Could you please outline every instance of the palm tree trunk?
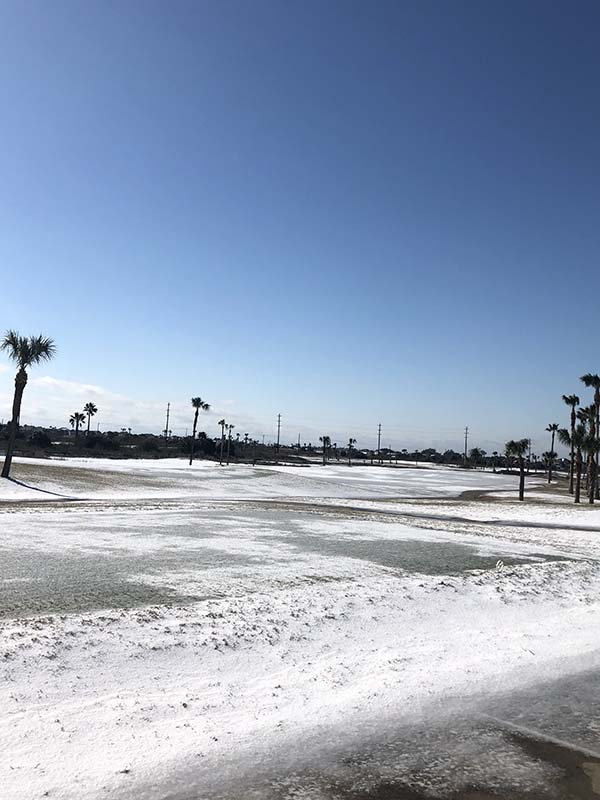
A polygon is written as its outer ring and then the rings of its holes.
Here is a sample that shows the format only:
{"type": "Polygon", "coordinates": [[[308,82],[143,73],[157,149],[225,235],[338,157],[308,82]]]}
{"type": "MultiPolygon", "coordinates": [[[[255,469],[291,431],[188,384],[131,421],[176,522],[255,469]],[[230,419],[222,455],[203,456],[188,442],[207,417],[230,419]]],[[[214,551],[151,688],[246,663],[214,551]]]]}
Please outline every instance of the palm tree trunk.
{"type": "Polygon", "coordinates": [[[87,419],[87,424],[86,437],[89,437],[91,420],[91,416],[88,412],[87,419]]]}
{"type": "Polygon", "coordinates": [[[582,460],[581,453],[579,447],[577,451],[576,468],[576,472],[575,495],[574,502],[578,504],[580,503],[581,483],[582,460]]]}
{"type": "Polygon", "coordinates": [[[230,463],[230,450],[231,438],[231,434],[229,434],[227,441],[227,465],[231,464],[230,463]]]}
{"type": "Polygon", "coordinates": [[[574,459],[574,444],[573,444],[576,419],[575,410],[574,406],[572,406],[571,419],[571,448],[570,459],[569,482],[569,493],[572,494],[574,493],[574,466],[575,468],[574,459]]]}
{"type": "Polygon", "coordinates": [[[590,458],[589,471],[589,495],[588,502],[593,505],[595,500],[596,478],[596,465],[593,453],[590,458]]]}
{"type": "Polygon", "coordinates": [[[524,490],[525,478],[524,459],[520,456],[519,463],[520,472],[519,487],[519,500],[522,501],[524,500],[524,490]]]}
{"type": "Polygon", "coordinates": [[[556,432],[552,431],[551,444],[551,453],[549,462],[548,481],[549,485],[552,481],[553,458],[555,439],[555,433],[556,432]]]}
{"type": "Polygon", "coordinates": [[[585,475],[585,486],[586,492],[589,492],[590,472],[590,461],[592,457],[593,456],[589,455],[588,456],[586,460],[585,475]]]}
{"type": "Polygon", "coordinates": [[[351,448],[349,448],[348,453],[348,466],[351,466],[351,448]]]}
{"type": "Polygon", "coordinates": [[[193,461],[194,455],[195,440],[199,410],[200,409],[196,409],[194,417],[192,438],[190,456],[189,462],[189,466],[191,466],[193,461]]]}
{"type": "MultiPolygon", "coordinates": [[[[595,396],[595,433],[596,439],[600,434],[600,390],[596,387],[595,396]]],[[[597,479],[599,454],[596,452],[594,455],[594,469],[595,499],[600,499],[600,486],[597,479]]]]}
{"type": "Polygon", "coordinates": [[[3,467],[1,475],[5,478],[9,477],[11,468],[15,442],[20,420],[20,413],[23,393],[28,379],[26,371],[22,369],[18,371],[15,380],[15,388],[13,401],[12,416],[9,426],[9,433],[3,467]]]}

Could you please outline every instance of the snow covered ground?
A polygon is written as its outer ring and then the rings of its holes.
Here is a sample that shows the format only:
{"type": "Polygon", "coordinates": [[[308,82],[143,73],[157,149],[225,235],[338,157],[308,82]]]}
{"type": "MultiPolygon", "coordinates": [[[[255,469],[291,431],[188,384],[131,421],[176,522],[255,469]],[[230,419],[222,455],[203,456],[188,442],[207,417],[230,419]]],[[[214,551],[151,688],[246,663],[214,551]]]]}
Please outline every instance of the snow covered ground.
{"type": "Polygon", "coordinates": [[[214,462],[196,461],[191,468],[184,459],[132,460],[82,459],[57,460],[35,459],[16,459],[13,476],[21,483],[0,486],[0,499],[48,500],[55,496],[80,499],[157,498],[201,497],[207,499],[245,499],[359,497],[451,497],[468,490],[491,489],[512,489],[515,485],[515,477],[481,472],[433,468],[428,469],[358,466],[348,467],[343,464],[300,466],[256,466],[240,465],[220,466],[214,462]]]}
{"type": "MultiPolygon", "coordinates": [[[[38,489],[0,482],[0,607],[0,795],[16,800],[35,798],[315,798],[340,797],[305,774],[343,753],[366,753],[367,744],[393,735],[416,746],[395,760],[396,778],[409,783],[415,776],[415,763],[430,758],[429,771],[419,782],[431,796],[456,788],[456,769],[434,770],[436,725],[452,710],[472,708],[482,696],[517,697],[526,690],[543,704],[546,730],[558,736],[563,713],[552,714],[539,683],[586,675],[600,668],[600,522],[595,510],[556,503],[453,499],[468,490],[512,491],[517,477],[446,470],[387,469],[363,467],[226,468],[201,463],[190,473],[183,463],[81,462],[19,463],[14,476],[29,486],[55,492],[47,503],[29,502],[38,489]],[[429,734],[418,747],[410,731],[425,718],[429,734]]],[[[485,733],[505,760],[507,786],[537,787],[555,773],[514,753],[503,734],[485,733]]],[[[365,787],[391,770],[388,759],[352,761],[352,784],[365,787]]],[[[585,724],[567,732],[590,748],[590,725],[598,724],[591,706],[585,724]]],[[[464,759],[473,725],[452,723],[464,759]]]]}

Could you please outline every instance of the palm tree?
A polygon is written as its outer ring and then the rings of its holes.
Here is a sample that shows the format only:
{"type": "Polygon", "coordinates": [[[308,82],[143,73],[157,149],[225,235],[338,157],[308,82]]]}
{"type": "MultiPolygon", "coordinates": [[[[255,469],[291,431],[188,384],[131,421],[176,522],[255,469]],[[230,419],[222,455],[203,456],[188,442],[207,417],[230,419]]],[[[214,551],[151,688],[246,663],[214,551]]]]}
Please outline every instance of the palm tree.
{"type": "Polygon", "coordinates": [[[227,444],[227,465],[229,465],[230,461],[230,447],[232,439],[232,435],[231,433],[235,426],[232,424],[227,424],[226,427],[228,431],[227,444]]]}
{"type": "MultiPolygon", "coordinates": [[[[586,441],[594,438],[595,422],[595,405],[579,408],[576,414],[577,418],[584,427],[586,437],[586,441]]],[[[589,450],[586,448],[584,443],[582,443],[582,449],[586,454],[586,490],[589,490],[590,478],[592,471],[590,460],[592,457],[589,450]]]]}
{"type": "Polygon", "coordinates": [[[354,438],[349,438],[348,445],[348,465],[351,466],[351,455],[354,443],[355,445],[356,443],[356,439],[354,438]]]}
{"type": "Polygon", "coordinates": [[[193,429],[189,465],[191,466],[193,462],[197,427],[199,412],[201,411],[207,411],[210,409],[210,405],[199,397],[194,397],[190,399],[192,405],[195,410],[193,422],[193,429]]]}
{"type": "Polygon", "coordinates": [[[95,415],[98,410],[95,404],[91,402],[85,404],[83,411],[87,418],[87,425],[86,436],[89,436],[90,431],[91,417],[95,415]]]}
{"type": "Polygon", "coordinates": [[[559,429],[559,425],[556,423],[550,423],[546,428],[546,432],[551,432],[551,440],[550,457],[548,461],[548,483],[551,484],[552,478],[553,460],[555,456],[554,450],[555,438],[556,433],[559,429]]]}
{"type": "Polygon", "coordinates": [[[218,421],[218,425],[221,426],[221,432],[220,455],[220,466],[223,462],[223,455],[225,432],[224,434],[226,422],[224,418],[218,421]]]}
{"type": "Polygon", "coordinates": [[[595,430],[597,433],[600,421],[600,375],[588,373],[580,377],[580,379],[586,387],[594,389],[594,403],[595,413],[594,424],[595,430]]]}
{"type": "MultiPolygon", "coordinates": [[[[593,422],[594,428],[590,431],[591,437],[598,437],[600,434],[600,376],[596,374],[588,373],[580,377],[580,379],[586,387],[594,389],[594,413],[593,422]]],[[[593,452],[589,457],[594,460],[594,465],[591,470],[596,474],[598,469],[598,458],[597,453],[593,452]]],[[[600,487],[596,486],[595,490],[597,499],[600,499],[600,487]]]]}
{"type": "Polygon", "coordinates": [[[76,412],[72,414],[69,421],[70,421],[71,426],[75,428],[75,437],[77,441],[80,425],[82,425],[85,420],[85,414],[82,412],[76,412]]]}
{"type": "Polygon", "coordinates": [[[16,436],[19,427],[21,406],[23,393],[28,380],[27,369],[42,362],[51,360],[57,351],[53,339],[42,336],[23,337],[13,330],[7,330],[0,344],[0,349],[6,351],[9,358],[17,364],[18,370],[16,375],[11,420],[9,424],[9,434],[1,477],[8,478],[10,474],[16,436]]]}
{"type": "Polygon", "coordinates": [[[597,460],[600,449],[600,439],[588,432],[582,444],[582,450],[587,454],[588,472],[587,478],[588,500],[590,504],[594,503],[596,495],[597,479],[597,460]]]}
{"type": "Polygon", "coordinates": [[[558,434],[559,441],[565,446],[570,448],[572,453],[576,453],[574,464],[575,481],[574,496],[574,502],[580,504],[581,479],[582,465],[582,450],[585,444],[587,434],[585,424],[581,423],[574,426],[571,432],[566,429],[559,429],[558,434]]]}
{"type": "Polygon", "coordinates": [[[525,438],[520,440],[511,440],[506,443],[505,448],[507,457],[515,457],[518,459],[519,467],[519,473],[520,477],[519,482],[519,500],[524,501],[525,467],[525,455],[527,452],[529,445],[529,439],[525,438]]]}
{"type": "Polygon", "coordinates": [[[331,445],[331,440],[329,436],[323,436],[318,438],[321,443],[322,441],[323,449],[323,465],[327,464],[328,451],[331,445]]]}
{"type": "MultiPolygon", "coordinates": [[[[576,414],[575,409],[579,404],[580,400],[578,396],[574,394],[570,395],[563,395],[562,398],[566,405],[570,406],[571,410],[570,423],[570,441],[573,442],[573,435],[575,430],[576,420],[576,414]]],[[[569,493],[574,494],[574,447],[571,443],[570,458],[569,483],[569,493]]]]}

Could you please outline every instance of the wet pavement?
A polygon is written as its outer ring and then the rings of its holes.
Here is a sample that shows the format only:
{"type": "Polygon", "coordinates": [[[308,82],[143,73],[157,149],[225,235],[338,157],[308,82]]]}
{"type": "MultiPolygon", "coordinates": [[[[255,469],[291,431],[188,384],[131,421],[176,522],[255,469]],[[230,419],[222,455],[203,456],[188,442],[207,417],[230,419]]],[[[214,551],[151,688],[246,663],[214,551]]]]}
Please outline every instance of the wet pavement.
{"type": "Polygon", "coordinates": [[[189,791],[165,789],[164,800],[227,800],[382,800],[593,800],[600,796],[600,670],[579,673],[566,679],[532,686],[523,691],[448,702],[416,723],[403,723],[403,713],[399,710],[397,723],[384,734],[369,735],[368,728],[352,746],[337,750],[325,737],[322,749],[313,751],[308,759],[288,751],[278,754],[283,767],[261,770],[258,763],[247,775],[232,759],[218,781],[188,774],[189,791]]]}

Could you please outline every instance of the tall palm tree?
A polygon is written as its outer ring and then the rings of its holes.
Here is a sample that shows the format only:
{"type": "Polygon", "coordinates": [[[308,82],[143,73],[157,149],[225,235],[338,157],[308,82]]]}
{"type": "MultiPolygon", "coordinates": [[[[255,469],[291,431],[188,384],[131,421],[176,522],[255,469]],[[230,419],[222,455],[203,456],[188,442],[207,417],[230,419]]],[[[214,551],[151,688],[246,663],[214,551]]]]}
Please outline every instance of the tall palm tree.
{"type": "Polygon", "coordinates": [[[348,445],[348,465],[351,466],[351,457],[353,446],[358,441],[354,438],[349,438],[348,445]]]}
{"type": "Polygon", "coordinates": [[[574,502],[580,504],[582,461],[582,450],[585,444],[587,433],[584,423],[578,423],[570,432],[566,429],[559,429],[558,434],[559,441],[565,446],[570,448],[572,453],[576,453],[574,465],[575,480],[574,495],[574,502]]]}
{"type": "Polygon", "coordinates": [[[220,456],[220,466],[223,462],[223,452],[224,448],[225,430],[226,423],[225,419],[218,420],[218,424],[221,428],[220,456]]]}
{"type": "Polygon", "coordinates": [[[84,423],[85,419],[85,414],[82,412],[76,412],[70,416],[70,421],[71,426],[75,428],[75,437],[77,441],[80,426],[84,423]]]}
{"type": "Polygon", "coordinates": [[[550,457],[548,461],[548,483],[551,483],[552,479],[553,460],[555,456],[554,451],[555,437],[556,433],[559,429],[559,425],[556,423],[550,423],[546,428],[546,432],[551,432],[551,440],[550,457]]]}
{"type": "Polygon", "coordinates": [[[582,449],[587,455],[588,472],[587,477],[588,501],[591,505],[594,503],[596,495],[597,477],[598,472],[597,465],[597,460],[600,449],[600,439],[588,432],[582,444],[582,449]]]}
{"type": "MultiPolygon", "coordinates": [[[[594,437],[595,425],[595,405],[593,405],[579,408],[576,413],[577,419],[583,424],[586,436],[586,440],[594,437]]],[[[582,449],[586,454],[586,490],[589,490],[590,477],[592,471],[590,461],[592,457],[589,450],[582,444],[582,449]]]]}
{"type": "Polygon", "coordinates": [[[195,445],[197,427],[199,412],[201,411],[207,411],[210,409],[210,405],[199,397],[194,397],[190,399],[192,405],[195,410],[193,422],[193,429],[189,465],[191,466],[193,462],[195,445]]]}
{"type": "Polygon", "coordinates": [[[98,410],[96,406],[93,402],[89,402],[85,404],[83,411],[87,418],[87,425],[86,436],[89,436],[90,431],[91,417],[95,415],[98,410]]]}
{"type": "MultiPolygon", "coordinates": [[[[580,377],[580,379],[586,387],[594,389],[594,407],[595,411],[593,419],[594,429],[590,431],[591,437],[596,437],[600,436],[600,376],[596,374],[588,373],[580,377]]],[[[597,452],[593,452],[590,457],[595,462],[591,470],[596,474],[598,470],[598,457],[597,452]]],[[[600,486],[596,485],[595,489],[596,499],[600,499],[600,486]]]]}
{"type": "Polygon", "coordinates": [[[0,349],[7,352],[9,359],[15,362],[18,368],[16,376],[11,419],[9,426],[9,434],[1,477],[8,478],[10,474],[16,436],[19,427],[21,406],[23,393],[28,380],[27,369],[42,362],[51,360],[57,351],[54,341],[50,338],[42,336],[23,337],[13,330],[7,330],[0,344],[0,349]]]}
{"type": "Polygon", "coordinates": [[[574,494],[574,447],[572,443],[576,422],[576,413],[575,409],[579,404],[580,400],[578,396],[574,394],[571,395],[563,395],[562,398],[566,405],[567,405],[571,408],[570,423],[570,438],[571,442],[570,457],[569,482],[569,493],[574,494]]]}
{"type": "Polygon", "coordinates": [[[232,438],[232,431],[235,427],[232,423],[225,426],[228,430],[227,443],[227,466],[230,462],[230,449],[232,438]]]}
{"type": "Polygon", "coordinates": [[[324,466],[327,462],[329,448],[331,447],[331,440],[329,436],[323,436],[318,438],[321,443],[322,441],[323,449],[323,464],[324,466]]]}
{"type": "Polygon", "coordinates": [[[519,500],[524,501],[525,467],[525,454],[527,453],[529,446],[529,439],[525,438],[520,440],[511,440],[506,443],[505,448],[507,456],[508,457],[512,456],[518,459],[519,467],[519,473],[520,477],[519,482],[519,500]]]}

